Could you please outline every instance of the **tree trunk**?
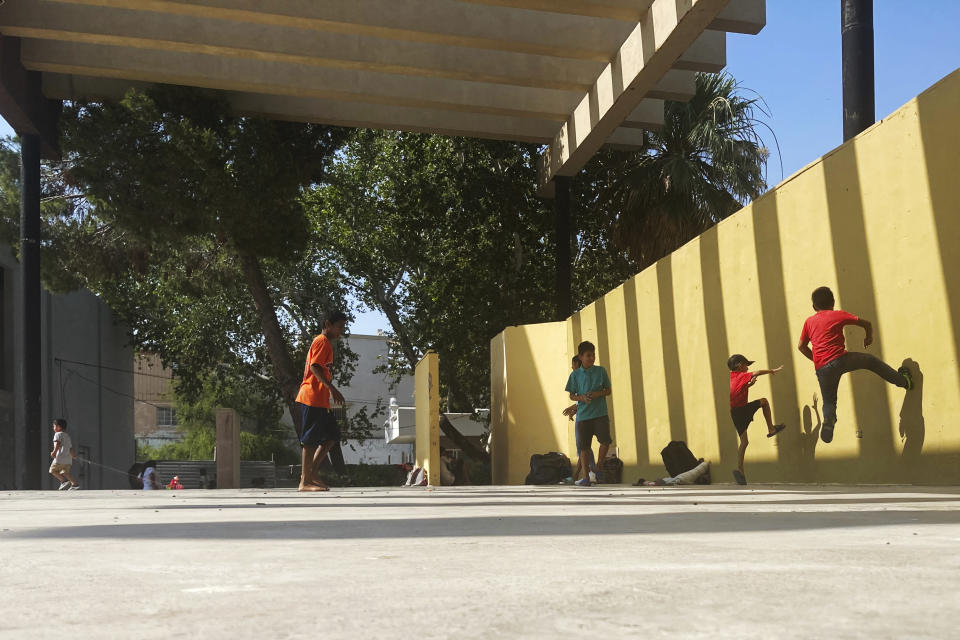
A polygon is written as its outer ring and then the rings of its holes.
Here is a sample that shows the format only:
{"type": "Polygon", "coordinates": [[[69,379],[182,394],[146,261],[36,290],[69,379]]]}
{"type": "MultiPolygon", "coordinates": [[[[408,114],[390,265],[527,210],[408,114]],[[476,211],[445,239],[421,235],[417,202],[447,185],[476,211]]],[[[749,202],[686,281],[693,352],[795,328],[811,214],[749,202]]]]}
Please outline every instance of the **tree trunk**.
{"type": "Polygon", "coordinates": [[[445,414],[440,414],[440,427],[444,434],[451,440],[468,456],[476,460],[487,462],[491,461],[488,453],[471,442],[454,427],[445,414]]]}
{"type": "MultiPolygon", "coordinates": [[[[392,301],[385,296],[377,283],[373,283],[376,288],[375,295],[381,309],[387,317],[400,345],[402,351],[410,364],[411,370],[415,369],[418,362],[415,350],[400,320],[399,313],[392,301]]],[[[445,415],[441,414],[440,419],[440,427],[444,434],[471,458],[482,461],[489,462],[489,454],[472,443],[456,429],[445,415]]],[[[456,381],[452,380],[447,383],[448,390],[457,397],[462,398],[456,381]]]]}
{"type": "Polygon", "coordinates": [[[277,317],[275,307],[267,289],[261,267],[257,258],[249,254],[239,253],[239,259],[244,277],[258,313],[269,356],[274,369],[275,379],[298,433],[300,429],[300,415],[295,409],[295,401],[299,388],[300,376],[291,356],[277,317]]]}

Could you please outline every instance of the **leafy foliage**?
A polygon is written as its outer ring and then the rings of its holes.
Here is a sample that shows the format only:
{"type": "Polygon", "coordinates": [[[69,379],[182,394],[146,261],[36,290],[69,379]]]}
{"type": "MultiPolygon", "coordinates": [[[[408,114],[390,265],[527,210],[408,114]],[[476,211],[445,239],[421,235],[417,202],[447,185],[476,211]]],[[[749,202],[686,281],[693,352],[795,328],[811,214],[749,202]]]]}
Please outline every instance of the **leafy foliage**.
{"type": "Polygon", "coordinates": [[[769,153],[757,131],[761,124],[756,115],[763,108],[758,98],[746,98],[738,93],[739,87],[730,75],[698,74],[696,94],[690,102],[665,102],[665,123],[661,131],[647,132],[647,144],[644,150],[631,153],[605,151],[597,155],[586,169],[586,199],[591,213],[605,220],[605,234],[612,246],[626,253],[636,272],[644,269],[760,195],[766,187],[764,170],[769,153]]]}
{"type": "Polygon", "coordinates": [[[450,386],[447,403],[461,409],[486,406],[489,401],[489,340],[506,325],[542,321],[549,317],[552,307],[552,211],[535,197],[534,147],[506,143],[393,132],[360,131],[342,150],[328,172],[327,183],[305,196],[317,238],[347,274],[351,290],[365,306],[381,309],[393,325],[393,371],[409,372],[427,348],[440,353],[441,384],[450,386]]]}

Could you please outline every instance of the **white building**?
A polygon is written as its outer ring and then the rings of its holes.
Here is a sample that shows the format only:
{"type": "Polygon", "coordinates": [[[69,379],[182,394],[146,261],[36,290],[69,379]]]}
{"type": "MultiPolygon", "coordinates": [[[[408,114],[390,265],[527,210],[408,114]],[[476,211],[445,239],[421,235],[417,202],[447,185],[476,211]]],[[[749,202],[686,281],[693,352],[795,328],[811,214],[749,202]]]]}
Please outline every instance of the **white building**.
{"type": "MultiPolygon", "coordinates": [[[[395,386],[391,387],[391,376],[387,373],[373,373],[376,368],[386,365],[388,354],[388,338],[381,335],[360,335],[352,334],[346,339],[351,350],[359,356],[354,373],[349,385],[341,388],[345,401],[345,414],[350,415],[366,406],[368,415],[374,411],[379,401],[385,412],[373,421],[378,425],[388,420],[390,400],[394,398],[405,404],[413,405],[414,379],[412,375],[404,375],[395,386]]],[[[387,442],[383,430],[377,429],[362,444],[355,440],[349,440],[342,447],[345,464],[395,464],[414,461],[414,445],[410,442],[387,442]]]]}

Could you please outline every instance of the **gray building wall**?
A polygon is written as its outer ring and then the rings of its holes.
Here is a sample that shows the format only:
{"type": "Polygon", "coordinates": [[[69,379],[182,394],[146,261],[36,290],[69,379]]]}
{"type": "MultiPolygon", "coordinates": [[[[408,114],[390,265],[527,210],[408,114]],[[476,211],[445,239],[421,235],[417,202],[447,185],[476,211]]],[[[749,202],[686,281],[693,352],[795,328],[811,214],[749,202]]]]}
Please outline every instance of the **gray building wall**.
{"type": "MultiPolygon", "coordinates": [[[[67,419],[69,433],[78,456],[97,464],[90,464],[75,460],[73,472],[85,489],[107,489],[128,487],[125,471],[135,459],[133,429],[133,350],[128,346],[125,328],[116,325],[110,309],[89,291],[81,290],[67,294],[42,293],[42,355],[41,438],[43,450],[39,452],[45,487],[53,489],[56,483],[47,473],[52,437],[51,421],[59,416],[67,419]]],[[[0,267],[3,273],[2,311],[2,379],[0,383],[0,490],[23,487],[25,427],[22,422],[22,407],[18,406],[20,366],[16,349],[22,331],[19,307],[19,266],[8,247],[0,247],[0,267]]]]}

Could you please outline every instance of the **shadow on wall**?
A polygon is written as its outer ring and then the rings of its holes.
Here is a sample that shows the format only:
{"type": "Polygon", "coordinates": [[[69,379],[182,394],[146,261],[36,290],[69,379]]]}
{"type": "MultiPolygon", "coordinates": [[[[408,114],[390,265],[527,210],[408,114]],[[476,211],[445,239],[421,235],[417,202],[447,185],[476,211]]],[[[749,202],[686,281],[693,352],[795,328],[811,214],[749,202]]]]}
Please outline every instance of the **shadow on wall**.
{"type": "Polygon", "coordinates": [[[798,340],[800,327],[796,321],[791,322],[788,306],[779,218],[778,194],[774,189],[753,203],[752,210],[758,284],[761,295],[760,302],[767,358],[770,368],[783,365],[784,369],[771,380],[771,409],[775,423],[784,423],[790,426],[776,438],[777,456],[781,463],[794,466],[803,481],[811,481],[815,477],[805,475],[800,447],[801,435],[797,426],[801,422],[800,403],[797,393],[798,373],[794,367],[794,346],[798,340]]]}
{"type": "Polygon", "coordinates": [[[663,371],[667,394],[668,411],[671,440],[687,441],[687,433],[683,389],[677,333],[672,268],[672,255],[668,255],[656,263],[657,286],[660,303],[659,307],[661,338],[663,354],[663,371]]]}
{"type": "Polygon", "coordinates": [[[902,361],[901,366],[910,370],[914,387],[910,392],[905,395],[900,413],[899,434],[904,440],[901,456],[904,461],[914,461],[921,455],[925,436],[925,423],[922,406],[923,390],[923,374],[918,363],[909,358],[902,361]]]}
{"type": "MultiPolygon", "coordinates": [[[[871,264],[857,154],[860,141],[860,139],[823,158],[823,171],[837,283],[836,295],[839,307],[874,323],[877,339],[868,349],[863,346],[863,331],[857,327],[846,332],[848,350],[868,352],[885,361],[883,339],[885,328],[877,325],[879,316],[875,294],[876,284],[871,264]]],[[[877,463],[891,461],[896,457],[887,383],[869,372],[854,372],[846,375],[852,388],[853,407],[837,406],[838,422],[855,425],[860,441],[860,459],[859,472],[866,481],[884,477],[875,470],[877,463]]]]}
{"type": "Polygon", "coordinates": [[[937,240],[954,347],[953,362],[956,367],[960,363],[960,252],[957,248],[957,240],[960,236],[960,199],[957,186],[958,149],[960,149],[960,129],[957,125],[957,115],[960,111],[960,70],[953,72],[950,82],[944,81],[916,98],[927,179],[927,187],[937,232],[937,240]],[[941,123],[950,123],[945,128],[941,123]]]}
{"type": "Polygon", "coordinates": [[[718,439],[719,455],[721,460],[736,460],[738,455],[738,436],[730,420],[729,385],[729,371],[725,364],[732,351],[730,347],[726,328],[727,324],[721,275],[720,254],[717,228],[713,227],[700,236],[700,261],[709,367],[711,376],[714,407],[718,429],[718,439]]]}
{"type": "Polygon", "coordinates": [[[639,342],[640,328],[639,330],[638,300],[636,286],[636,278],[630,278],[623,285],[625,312],[625,322],[627,334],[626,345],[632,384],[632,389],[618,389],[621,395],[630,394],[635,424],[633,433],[629,434],[629,429],[621,429],[622,437],[635,437],[637,467],[645,468],[649,459],[648,428],[645,403],[643,370],[639,342]]]}

